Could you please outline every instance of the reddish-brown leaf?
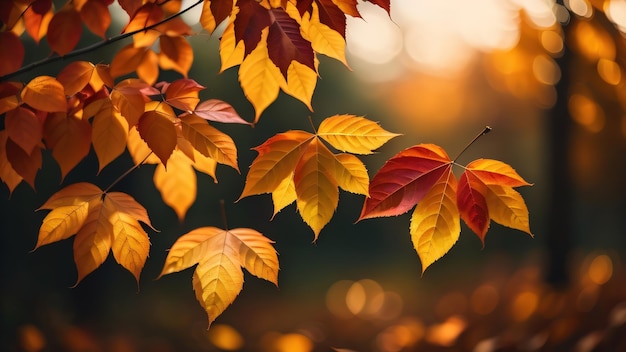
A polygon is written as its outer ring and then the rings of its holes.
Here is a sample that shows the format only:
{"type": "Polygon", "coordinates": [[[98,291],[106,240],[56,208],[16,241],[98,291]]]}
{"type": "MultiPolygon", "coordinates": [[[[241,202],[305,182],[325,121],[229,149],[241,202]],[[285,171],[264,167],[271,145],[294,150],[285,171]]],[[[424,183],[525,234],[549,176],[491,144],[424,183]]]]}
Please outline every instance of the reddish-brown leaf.
{"type": "Polygon", "coordinates": [[[203,5],[202,13],[200,18],[200,22],[205,30],[212,34],[216,27],[222,22],[230,15],[233,10],[233,0],[206,0],[203,5]]]}
{"type": "Polygon", "coordinates": [[[35,148],[29,155],[14,142],[7,138],[6,147],[6,152],[7,158],[12,168],[35,190],[35,181],[36,175],[42,164],[42,154],[40,148],[35,148]]]}
{"type": "Polygon", "coordinates": [[[162,112],[155,110],[151,110],[143,113],[137,126],[139,132],[143,140],[147,143],[150,148],[159,158],[164,165],[167,165],[167,161],[175,148],[177,141],[177,133],[171,118],[162,112]]]}
{"type": "Polygon", "coordinates": [[[180,73],[186,78],[193,62],[193,50],[191,46],[185,38],[181,36],[172,36],[162,35],[160,38],[160,48],[161,50],[158,56],[161,68],[165,70],[173,70],[180,73]]]}
{"type": "Polygon", "coordinates": [[[25,54],[24,46],[18,37],[12,31],[7,31],[5,32],[0,32],[0,48],[4,49],[0,51],[0,75],[4,75],[18,70],[22,65],[25,54]],[[10,48],[10,50],[6,49],[10,48]]]}
{"type": "Polygon", "coordinates": [[[447,169],[446,166],[452,162],[445,151],[440,147],[430,144],[421,144],[409,148],[402,151],[387,161],[372,179],[369,186],[369,198],[366,198],[359,220],[375,217],[400,215],[406,212],[422,199],[447,169]]]}
{"type": "Polygon", "coordinates": [[[194,114],[206,120],[225,123],[252,124],[242,119],[231,105],[223,101],[215,99],[209,99],[198,104],[193,111],[194,114]]]}
{"type": "Polygon", "coordinates": [[[370,2],[378,6],[383,9],[390,15],[391,8],[390,5],[390,0],[367,0],[370,2]]]}
{"type": "Polygon", "coordinates": [[[260,5],[256,0],[237,0],[237,7],[240,9],[236,16],[234,22],[235,41],[237,43],[242,40],[244,41],[245,51],[245,55],[247,55],[254,50],[261,39],[261,34],[262,30],[271,24],[270,19],[269,10],[260,5]]]}
{"type": "Polygon", "coordinates": [[[70,96],[74,95],[85,88],[90,81],[96,67],[92,63],[85,61],[74,61],[68,65],[58,74],[57,79],[64,87],[65,95],[70,96]]]}
{"type": "Polygon", "coordinates": [[[143,0],[118,0],[119,5],[124,9],[128,16],[132,18],[135,14],[141,7],[143,4],[143,0]]]}
{"type": "Polygon", "coordinates": [[[23,86],[21,83],[15,82],[0,82],[0,115],[14,109],[22,104],[21,99],[18,99],[21,90],[23,86]]]}
{"type": "Polygon", "coordinates": [[[114,78],[130,73],[136,70],[139,65],[144,61],[145,55],[149,50],[149,48],[143,47],[136,47],[131,43],[119,50],[112,60],[110,68],[110,75],[114,78]]]}
{"type": "Polygon", "coordinates": [[[100,0],[89,0],[80,8],[80,17],[90,31],[102,38],[106,38],[106,32],[110,25],[112,20],[108,7],[100,0]]]}
{"type": "Polygon", "coordinates": [[[44,138],[48,147],[52,149],[52,155],[59,164],[62,178],[64,178],[89,152],[91,144],[91,124],[86,120],[81,119],[61,113],[49,114],[44,125],[44,138]]]}
{"type": "Polygon", "coordinates": [[[193,111],[199,101],[198,94],[199,91],[206,88],[195,81],[191,79],[179,79],[164,87],[166,102],[176,108],[185,111],[193,111]]]}
{"type": "Polygon", "coordinates": [[[23,178],[15,171],[8,160],[6,146],[8,138],[8,134],[7,134],[5,129],[0,132],[0,180],[6,184],[9,189],[9,192],[12,193],[15,188],[20,184],[23,178]]]}
{"type": "Polygon", "coordinates": [[[5,128],[9,138],[28,154],[31,154],[35,147],[37,147],[41,142],[43,131],[43,127],[42,120],[39,119],[32,110],[21,107],[15,109],[8,112],[5,117],[5,128]]]}
{"type": "Polygon", "coordinates": [[[24,88],[21,93],[22,101],[36,109],[47,112],[63,112],[67,111],[67,103],[63,85],[53,77],[47,76],[40,76],[31,80],[24,88]]]}
{"type": "Polygon", "coordinates": [[[48,42],[52,50],[62,56],[73,50],[79,42],[82,32],[82,21],[79,14],[73,6],[67,6],[53,16],[49,24],[47,34],[48,42]]]}
{"type": "Polygon", "coordinates": [[[486,186],[475,176],[471,172],[465,171],[460,178],[457,191],[457,204],[461,217],[470,229],[480,238],[484,245],[484,239],[490,224],[489,212],[484,194],[487,194],[486,186]]]}
{"type": "Polygon", "coordinates": [[[315,0],[318,5],[320,22],[326,25],[337,32],[341,34],[341,36],[345,38],[346,18],[344,12],[331,0],[315,0]]]}
{"type": "Polygon", "coordinates": [[[284,77],[287,77],[287,70],[292,61],[297,61],[316,71],[314,60],[314,53],[310,42],[304,39],[301,34],[299,24],[293,19],[281,8],[270,10],[271,23],[267,40],[268,55],[271,59],[281,71],[284,77]]]}
{"type": "Polygon", "coordinates": [[[26,31],[38,45],[40,41],[46,34],[48,29],[49,23],[53,16],[51,5],[52,4],[50,0],[37,0],[31,4],[31,5],[24,13],[24,24],[26,31]]]}

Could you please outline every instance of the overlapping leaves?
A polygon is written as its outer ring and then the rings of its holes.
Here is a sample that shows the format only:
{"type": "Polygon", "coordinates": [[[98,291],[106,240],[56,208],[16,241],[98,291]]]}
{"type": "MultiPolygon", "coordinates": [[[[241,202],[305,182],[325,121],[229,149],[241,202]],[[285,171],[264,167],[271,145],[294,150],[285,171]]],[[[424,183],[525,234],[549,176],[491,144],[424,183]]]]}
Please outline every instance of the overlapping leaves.
{"type": "Polygon", "coordinates": [[[369,154],[397,135],[384,130],[376,123],[361,117],[350,115],[337,115],[325,119],[320,125],[316,134],[297,130],[293,130],[273,136],[264,143],[254,149],[259,153],[250,167],[240,199],[251,195],[271,193],[274,204],[274,214],[278,213],[281,209],[295,201],[303,220],[313,229],[316,240],[322,228],[331,220],[338,203],[338,188],[354,193],[368,195],[369,178],[365,167],[359,159],[351,154],[344,153],[334,154],[322,141],[322,139],[338,150],[357,154],[369,154]]]}
{"type": "Polygon", "coordinates": [[[184,234],[177,240],[169,251],[162,271],[159,277],[186,269],[197,264],[193,277],[193,286],[197,299],[208,315],[209,325],[231,304],[242,289],[244,280],[242,267],[253,275],[278,285],[278,275],[279,265],[277,254],[272,245],[273,242],[255,230],[247,228],[238,228],[230,230],[225,230],[214,227],[201,227],[184,234]]]}
{"type": "Polygon", "coordinates": [[[530,185],[510,166],[500,161],[488,159],[478,159],[464,167],[464,171],[458,181],[452,170],[452,166],[456,164],[441,147],[431,144],[419,144],[400,152],[386,162],[373,178],[369,186],[369,197],[365,200],[359,220],[376,217],[401,215],[417,205],[411,218],[410,231],[414,247],[420,257],[423,270],[447,253],[459,238],[461,218],[483,242],[491,220],[511,228],[523,231],[530,234],[528,211],[522,196],[512,188],[530,185]]]}
{"type": "Polygon", "coordinates": [[[152,227],[149,217],[144,207],[127,194],[119,192],[105,192],[93,184],[87,183],[77,183],[66,187],[50,197],[39,209],[51,210],[44,219],[39,232],[38,239],[35,249],[45,245],[69,238],[74,236],[74,259],[78,272],[77,284],[86,276],[100,266],[111,252],[117,262],[133,274],[138,284],[141,271],[148,256],[150,244],[148,236],[140,222],[152,227]]]}

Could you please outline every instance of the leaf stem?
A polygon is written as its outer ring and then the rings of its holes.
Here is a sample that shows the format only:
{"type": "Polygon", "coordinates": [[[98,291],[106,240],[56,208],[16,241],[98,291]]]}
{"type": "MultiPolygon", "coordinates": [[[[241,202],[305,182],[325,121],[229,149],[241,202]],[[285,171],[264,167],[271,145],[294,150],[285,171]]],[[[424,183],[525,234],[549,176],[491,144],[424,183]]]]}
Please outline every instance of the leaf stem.
{"type": "Polygon", "coordinates": [[[220,204],[222,219],[224,227],[224,230],[228,231],[227,217],[225,207],[225,203],[223,199],[220,199],[220,204]]]}
{"type": "Polygon", "coordinates": [[[318,135],[317,134],[317,130],[312,120],[312,118],[309,114],[308,119],[312,127],[314,134],[318,135]]]}
{"type": "Polygon", "coordinates": [[[485,126],[484,130],[474,137],[453,160],[453,162],[457,162],[456,161],[468,148],[482,136],[488,133],[492,130],[492,128],[488,126],[485,126]]]}
{"type": "Polygon", "coordinates": [[[65,55],[59,56],[61,55],[50,56],[25,66],[13,72],[0,76],[0,81],[4,81],[10,78],[32,70],[38,67],[46,65],[55,62],[75,57],[98,49],[127,38],[141,32],[148,31],[185,13],[203,2],[205,0],[198,0],[197,2],[182,10],[158,22],[146,27],[130,32],[119,35],[85,47],[80,49],[75,50],[65,55]]]}
{"type": "Polygon", "coordinates": [[[108,192],[118,183],[129,174],[140,166],[146,161],[149,156],[153,154],[153,152],[150,152],[141,162],[135,165],[127,170],[110,184],[103,192],[104,195],[108,192]]]}

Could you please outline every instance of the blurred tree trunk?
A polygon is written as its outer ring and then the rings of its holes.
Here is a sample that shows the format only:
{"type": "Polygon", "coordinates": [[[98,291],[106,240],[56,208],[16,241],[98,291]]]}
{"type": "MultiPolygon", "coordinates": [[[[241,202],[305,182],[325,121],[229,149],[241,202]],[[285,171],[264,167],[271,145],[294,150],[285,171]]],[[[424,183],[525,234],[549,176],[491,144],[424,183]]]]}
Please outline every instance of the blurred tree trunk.
{"type": "MultiPolygon", "coordinates": [[[[570,69],[572,62],[572,53],[568,47],[572,33],[571,26],[563,24],[564,47],[562,57],[555,59],[561,71],[561,80],[556,84],[557,100],[548,117],[547,129],[548,147],[548,156],[547,160],[549,179],[549,191],[547,208],[549,213],[547,218],[548,222],[546,238],[548,256],[547,260],[546,281],[556,286],[563,286],[569,283],[568,260],[572,245],[572,220],[573,184],[571,176],[570,155],[570,149],[572,132],[572,119],[568,110],[569,91],[571,82],[570,69]]],[[[563,0],[558,0],[559,5],[563,5],[563,0]]]]}

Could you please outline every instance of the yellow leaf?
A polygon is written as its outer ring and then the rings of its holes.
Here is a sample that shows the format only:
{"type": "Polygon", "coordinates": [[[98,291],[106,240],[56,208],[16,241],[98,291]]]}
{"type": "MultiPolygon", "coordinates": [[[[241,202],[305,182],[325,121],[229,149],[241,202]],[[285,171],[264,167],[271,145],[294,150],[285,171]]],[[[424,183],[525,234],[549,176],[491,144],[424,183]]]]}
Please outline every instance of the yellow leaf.
{"type": "Polygon", "coordinates": [[[45,217],[39,231],[38,240],[35,249],[47,244],[59,241],[70,237],[78,232],[87,218],[89,207],[89,202],[86,201],[75,205],[61,206],[54,209],[45,217]]]}
{"type": "Polygon", "coordinates": [[[230,68],[241,64],[244,58],[245,48],[243,40],[236,43],[234,28],[234,18],[232,17],[221,38],[219,48],[221,63],[220,73],[230,68]]]}
{"type": "Polygon", "coordinates": [[[279,268],[277,254],[272,246],[271,241],[255,230],[242,228],[230,230],[224,230],[214,227],[201,227],[185,234],[176,241],[170,250],[159,278],[164,275],[180,271],[198,264],[193,276],[193,287],[198,300],[207,313],[210,325],[234,300],[243,287],[243,273],[241,267],[245,267],[249,272],[256,276],[277,284],[277,276],[279,268]]]}
{"type": "Polygon", "coordinates": [[[23,89],[21,93],[22,101],[26,103],[35,109],[47,112],[63,112],[67,111],[67,105],[65,93],[63,85],[53,77],[47,76],[40,76],[31,80],[23,89]]]}
{"type": "Polygon", "coordinates": [[[342,154],[334,155],[335,160],[334,167],[330,168],[329,172],[341,188],[349,192],[369,196],[368,188],[369,186],[369,177],[364,164],[353,154],[342,154]]]}
{"type": "Polygon", "coordinates": [[[347,67],[349,67],[346,58],[345,52],[346,44],[345,40],[341,34],[320,22],[318,5],[314,2],[312,5],[313,13],[309,16],[308,12],[304,14],[301,25],[301,30],[305,39],[311,42],[311,45],[314,51],[335,59],[341,62],[347,67]]]}
{"type": "Polygon", "coordinates": [[[362,117],[351,115],[336,115],[323,120],[318,129],[318,135],[338,150],[359,154],[371,154],[376,149],[380,147],[390,140],[399,135],[387,131],[380,127],[377,123],[362,117]]]}
{"type": "Polygon", "coordinates": [[[150,244],[148,236],[139,223],[141,221],[151,226],[150,221],[144,208],[131,197],[126,194],[118,192],[112,192],[106,194],[103,201],[102,216],[106,218],[112,226],[113,232],[113,239],[111,247],[114,257],[118,263],[132,273],[139,284],[139,277],[149,253],[150,244]]]}
{"type": "Polygon", "coordinates": [[[244,59],[239,68],[239,81],[245,95],[255,108],[255,122],[258,121],[263,111],[278,97],[279,89],[287,85],[285,79],[278,68],[269,57],[266,40],[267,38],[268,28],[263,29],[261,39],[256,48],[244,59]]]}
{"type": "Polygon", "coordinates": [[[529,216],[527,207],[521,195],[511,187],[489,184],[487,194],[485,194],[487,205],[491,219],[504,226],[523,231],[532,236],[529,225],[529,216]]]}
{"type": "Polygon", "coordinates": [[[460,217],[456,202],[456,194],[457,182],[450,165],[445,166],[447,170],[432,187],[419,203],[415,209],[411,219],[410,231],[413,244],[421,260],[423,272],[434,262],[446,254],[459,238],[460,230],[460,217]]]}
{"type": "Polygon", "coordinates": [[[72,184],[66,187],[52,195],[38,210],[45,209],[52,209],[64,206],[72,206],[91,201],[93,199],[102,195],[102,190],[98,187],[90,183],[83,182],[72,184]]]}
{"type": "Polygon", "coordinates": [[[183,136],[192,144],[195,149],[205,156],[210,157],[219,163],[230,166],[239,171],[237,160],[237,151],[233,140],[226,134],[209,125],[207,121],[193,114],[189,114],[180,119],[181,123],[183,136]]]}
{"type": "Polygon", "coordinates": [[[216,173],[216,167],[217,163],[214,159],[205,156],[199,153],[198,151],[194,150],[194,161],[193,166],[196,170],[204,173],[212,177],[215,183],[217,183],[216,173]]]}
{"type": "Polygon", "coordinates": [[[259,146],[254,148],[259,154],[254,160],[251,165],[246,180],[244,189],[239,199],[252,195],[273,192],[287,176],[291,174],[295,168],[304,150],[315,135],[305,132],[296,130],[275,135],[259,146]]]}
{"type": "Polygon", "coordinates": [[[102,203],[99,199],[91,200],[89,214],[82,227],[76,235],[73,242],[74,259],[78,273],[78,277],[75,286],[86,276],[99,267],[107,258],[111,248],[113,228],[107,218],[101,215],[102,203]]]}
{"type": "Polygon", "coordinates": [[[286,93],[294,97],[302,102],[312,111],[311,101],[316,85],[318,77],[317,72],[316,72],[307,66],[295,60],[289,65],[287,72],[287,86],[284,90],[286,93]]]}
{"type": "Polygon", "coordinates": [[[296,193],[295,186],[293,180],[293,172],[289,176],[284,179],[272,193],[272,199],[274,207],[274,210],[272,218],[285,207],[292,203],[296,200],[296,193]]]}
{"type": "Polygon", "coordinates": [[[92,143],[99,162],[99,171],[124,152],[126,148],[128,135],[129,126],[127,121],[119,112],[115,110],[111,104],[107,104],[107,106],[96,114],[92,124],[92,143]]]}
{"type": "Polygon", "coordinates": [[[295,169],[294,176],[294,181],[297,197],[296,201],[297,207],[303,219],[311,228],[314,232],[316,241],[322,228],[329,222],[333,215],[338,203],[338,186],[336,182],[330,175],[328,170],[334,167],[335,159],[331,152],[316,138],[314,138],[303,153],[295,169]]]}
{"type": "Polygon", "coordinates": [[[184,153],[176,149],[173,153],[169,160],[167,169],[161,164],[157,165],[155,170],[153,179],[156,187],[160,192],[164,202],[175,211],[180,221],[183,220],[187,211],[196,199],[197,184],[196,175],[191,166],[192,162],[184,153]]]}

